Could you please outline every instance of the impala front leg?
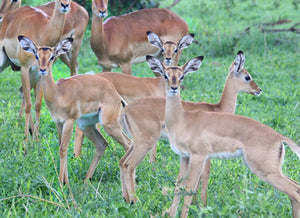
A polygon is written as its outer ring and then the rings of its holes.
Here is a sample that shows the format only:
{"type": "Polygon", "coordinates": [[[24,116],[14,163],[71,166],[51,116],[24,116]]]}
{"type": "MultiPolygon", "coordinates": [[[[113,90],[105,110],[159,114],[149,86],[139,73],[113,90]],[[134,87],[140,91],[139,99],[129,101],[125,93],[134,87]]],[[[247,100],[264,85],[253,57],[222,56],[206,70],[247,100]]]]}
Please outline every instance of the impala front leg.
{"type": "Polygon", "coordinates": [[[64,122],[62,126],[62,131],[60,147],[60,174],[59,179],[62,184],[64,184],[64,185],[69,183],[68,177],[67,160],[67,151],[69,143],[71,138],[73,127],[75,121],[73,120],[68,120],[64,122]]]}
{"type": "Polygon", "coordinates": [[[182,210],[181,217],[187,217],[188,215],[189,207],[192,201],[193,194],[194,195],[197,191],[198,187],[200,178],[203,171],[203,169],[205,162],[205,157],[198,155],[194,155],[190,157],[189,175],[187,179],[186,190],[187,193],[186,194],[184,197],[184,202],[182,210]]]}
{"type": "Polygon", "coordinates": [[[36,116],[34,128],[33,137],[38,141],[39,130],[40,114],[42,102],[43,93],[41,88],[40,86],[40,82],[38,82],[35,88],[36,92],[36,96],[35,105],[36,116]]]}
{"type": "Polygon", "coordinates": [[[180,168],[178,176],[176,180],[176,185],[173,199],[172,204],[168,211],[169,216],[174,217],[176,216],[177,209],[180,202],[181,194],[182,189],[185,187],[186,179],[187,176],[189,172],[189,168],[190,158],[185,158],[181,157],[180,162],[180,168]]]}
{"type": "MultiPolygon", "coordinates": [[[[25,134],[24,132],[25,137],[24,142],[26,142],[28,141],[29,131],[29,124],[31,117],[31,104],[30,85],[30,81],[29,77],[28,68],[26,68],[22,66],[21,69],[21,75],[23,91],[24,95],[25,107],[25,134]]],[[[32,131],[34,130],[33,128],[32,131]]]]}

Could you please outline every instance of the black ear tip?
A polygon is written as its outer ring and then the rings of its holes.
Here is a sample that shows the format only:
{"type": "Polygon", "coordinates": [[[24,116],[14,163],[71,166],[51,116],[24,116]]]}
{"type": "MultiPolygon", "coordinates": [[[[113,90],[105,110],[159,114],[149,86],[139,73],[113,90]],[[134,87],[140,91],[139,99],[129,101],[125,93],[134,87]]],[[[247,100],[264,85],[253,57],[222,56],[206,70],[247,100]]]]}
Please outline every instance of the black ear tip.
{"type": "Polygon", "coordinates": [[[148,35],[152,33],[151,31],[147,31],[146,34],[148,35]]]}
{"type": "Polygon", "coordinates": [[[151,59],[152,58],[154,57],[150,55],[147,55],[146,58],[147,61],[151,59]]]}
{"type": "Polygon", "coordinates": [[[202,61],[203,61],[204,57],[205,56],[199,56],[198,58],[202,61]]]}
{"type": "Polygon", "coordinates": [[[244,54],[243,51],[239,50],[237,54],[238,55],[244,54]]]}
{"type": "Polygon", "coordinates": [[[194,33],[190,33],[189,35],[194,38],[195,34],[194,33]]]}
{"type": "Polygon", "coordinates": [[[19,35],[18,38],[19,41],[23,39],[25,37],[23,35],[19,35]]]}
{"type": "Polygon", "coordinates": [[[70,37],[66,39],[69,40],[72,44],[74,40],[74,38],[70,37]]]}

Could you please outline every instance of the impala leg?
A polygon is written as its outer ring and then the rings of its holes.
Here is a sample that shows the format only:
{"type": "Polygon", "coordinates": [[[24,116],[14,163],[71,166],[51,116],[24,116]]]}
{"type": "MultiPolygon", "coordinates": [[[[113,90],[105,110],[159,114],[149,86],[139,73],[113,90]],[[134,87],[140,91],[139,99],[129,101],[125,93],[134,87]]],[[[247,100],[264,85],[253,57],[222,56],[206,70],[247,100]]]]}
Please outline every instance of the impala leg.
{"type": "MultiPolygon", "coordinates": [[[[202,182],[201,183],[201,200],[206,208],[207,204],[207,192],[209,179],[211,163],[209,159],[207,160],[206,161],[205,165],[201,178],[202,182]]],[[[198,186],[196,187],[199,187],[199,183],[198,186]]],[[[199,181],[200,183],[200,180],[199,181]]]]}
{"type": "Polygon", "coordinates": [[[24,95],[25,107],[25,131],[24,136],[25,134],[25,140],[23,141],[27,142],[28,141],[29,129],[29,123],[31,116],[31,100],[30,89],[31,91],[30,85],[30,81],[29,76],[28,69],[24,67],[21,67],[21,76],[23,91],[24,95]]]}
{"type": "Polygon", "coordinates": [[[189,175],[187,181],[186,189],[187,193],[184,197],[184,204],[182,210],[181,217],[187,217],[188,215],[189,207],[192,201],[192,197],[196,192],[198,188],[199,181],[202,173],[205,162],[205,157],[198,155],[193,155],[191,158],[189,175]]]}
{"type": "Polygon", "coordinates": [[[168,211],[169,216],[174,217],[176,216],[177,209],[180,202],[181,196],[181,189],[185,186],[186,180],[187,175],[188,177],[189,172],[190,158],[185,158],[181,157],[180,162],[180,168],[179,173],[177,179],[177,184],[175,188],[174,195],[173,199],[172,204],[168,211]]]}
{"type": "MultiPolygon", "coordinates": [[[[299,218],[300,216],[300,186],[293,180],[283,174],[282,175],[281,169],[279,172],[278,169],[273,169],[275,170],[271,173],[267,174],[260,173],[255,170],[252,171],[263,180],[271,185],[275,188],[284,193],[288,195],[290,199],[292,207],[293,218],[299,218]]],[[[265,172],[269,172],[269,169],[268,171],[265,172]]]]}
{"type": "Polygon", "coordinates": [[[130,148],[131,144],[131,140],[123,131],[121,124],[120,118],[121,104],[117,108],[115,104],[113,105],[105,105],[107,106],[101,108],[101,110],[99,114],[99,118],[100,122],[107,133],[108,134],[114,138],[118,143],[122,145],[126,152],[130,148]]]}
{"type": "Polygon", "coordinates": [[[39,130],[40,114],[41,109],[42,101],[43,94],[42,89],[40,86],[40,82],[39,81],[36,85],[35,90],[36,94],[35,107],[36,114],[36,118],[35,122],[36,122],[34,134],[33,136],[37,138],[35,139],[38,140],[39,130]]]}
{"type": "Polygon", "coordinates": [[[155,144],[159,138],[159,134],[158,136],[153,136],[145,138],[141,137],[133,137],[136,139],[134,143],[131,147],[121,159],[119,163],[121,174],[121,179],[123,195],[124,196],[127,203],[135,203],[137,199],[135,196],[135,172],[136,168],[138,165],[145,157],[150,150],[155,144]],[[139,140],[139,139],[143,139],[144,140],[139,140]]]}
{"type": "Polygon", "coordinates": [[[76,126],[75,141],[74,146],[74,150],[73,157],[77,158],[81,153],[82,149],[84,136],[84,133],[78,126],[77,124],[76,126]]]}
{"type": "Polygon", "coordinates": [[[68,120],[63,123],[62,128],[60,148],[60,177],[59,175],[60,182],[62,182],[64,184],[68,184],[69,182],[68,178],[67,159],[67,153],[68,147],[71,137],[73,129],[73,126],[75,121],[73,120],[68,120]]]}
{"type": "Polygon", "coordinates": [[[95,125],[91,125],[91,126],[86,127],[84,131],[85,135],[95,144],[96,150],[93,159],[86,176],[85,178],[85,182],[86,182],[92,177],[99,162],[108,144],[106,140],[105,139],[96,128],[95,125]]]}

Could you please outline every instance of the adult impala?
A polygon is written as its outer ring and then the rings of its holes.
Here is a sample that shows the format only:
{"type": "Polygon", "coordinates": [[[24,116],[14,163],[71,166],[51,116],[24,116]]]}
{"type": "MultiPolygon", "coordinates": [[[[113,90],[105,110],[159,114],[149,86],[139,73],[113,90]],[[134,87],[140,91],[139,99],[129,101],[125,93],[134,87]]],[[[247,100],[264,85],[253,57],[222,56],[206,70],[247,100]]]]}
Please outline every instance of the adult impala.
{"type": "MultiPolygon", "coordinates": [[[[133,147],[127,151],[120,161],[121,179],[123,188],[123,195],[127,202],[134,202],[136,201],[134,185],[135,177],[134,173],[137,166],[144,158],[151,148],[151,153],[150,160],[154,160],[156,156],[156,146],[158,141],[161,137],[168,139],[168,135],[165,126],[165,97],[153,97],[151,98],[144,98],[128,104],[124,109],[123,112],[125,127],[132,138],[133,143],[133,147]]],[[[182,101],[183,110],[200,110],[218,112],[234,113],[236,105],[237,97],[239,92],[244,92],[258,96],[261,92],[260,87],[253,81],[249,72],[244,68],[245,56],[243,52],[239,51],[235,59],[229,68],[229,73],[226,79],[221,99],[217,104],[211,104],[204,102],[194,102],[182,101]]],[[[210,160],[207,160],[202,178],[201,193],[201,200],[206,205],[207,190],[210,168],[210,160]]]]}
{"type": "MultiPolygon", "coordinates": [[[[284,175],[281,169],[281,166],[284,160],[284,147],[283,143],[287,144],[296,155],[300,158],[300,147],[290,139],[278,133],[271,128],[255,120],[245,117],[237,115],[225,113],[218,113],[199,111],[187,111],[183,109],[180,97],[180,85],[185,76],[189,73],[197,70],[200,66],[203,60],[203,56],[198,57],[191,60],[182,67],[165,67],[158,59],[148,56],[147,59],[150,67],[163,75],[165,79],[166,93],[165,120],[171,147],[173,151],[181,156],[180,169],[178,177],[180,184],[186,191],[181,216],[187,218],[189,206],[192,200],[192,194],[197,190],[197,186],[205,165],[206,159],[213,158],[222,158],[243,157],[245,163],[251,171],[264,181],[267,182],[280,191],[288,195],[290,199],[294,218],[300,218],[300,187],[297,182],[284,175]]],[[[174,218],[181,198],[180,189],[176,187],[172,204],[169,210],[169,215],[174,218]]]]}
{"type": "Polygon", "coordinates": [[[38,71],[41,76],[40,85],[42,87],[45,101],[58,130],[60,145],[60,174],[59,178],[62,183],[68,183],[67,156],[67,151],[75,121],[91,141],[95,144],[96,150],[94,157],[87,174],[85,180],[91,178],[107,145],[106,141],[98,131],[94,125],[100,122],[103,126],[106,132],[122,145],[126,151],[129,147],[131,142],[129,138],[122,132],[122,128],[120,124],[120,116],[122,105],[124,104],[123,100],[109,81],[95,75],[78,75],[64,79],[60,79],[55,84],[52,73],[52,66],[54,61],[60,54],[65,53],[70,49],[73,39],[69,38],[61,41],[55,48],[45,46],[41,47],[36,46],[30,39],[20,35],[18,38],[22,47],[25,51],[33,54],[37,59],[39,64],[38,71]]]}
{"type": "MultiPolygon", "coordinates": [[[[78,74],[78,64],[77,60],[78,54],[82,41],[89,19],[88,13],[85,8],[81,6],[77,3],[72,1],[70,5],[70,11],[67,13],[62,38],[73,37],[74,39],[72,47],[70,52],[66,54],[61,55],[60,58],[71,70],[71,76],[78,74]]],[[[2,22],[3,16],[8,12],[14,9],[21,7],[21,0],[2,0],[0,8],[0,22],[2,22]]],[[[55,5],[55,1],[34,7],[44,11],[50,17],[53,13],[55,5]]]]}
{"type": "MultiPolygon", "coordinates": [[[[177,42],[188,33],[188,24],[173,12],[167,9],[144,9],[127,14],[110,18],[103,22],[103,18],[107,16],[107,8],[108,0],[92,0],[92,12],[91,37],[90,41],[91,47],[98,60],[98,64],[103,67],[103,71],[111,71],[111,68],[120,67],[122,72],[128,74],[132,74],[131,64],[140,63],[145,61],[145,55],[152,54],[156,56],[160,54],[160,49],[152,45],[148,42],[146,32],[149,31],[156,33],[163,40],[177,42]]],[[[176,54],[180,57],[181,50],[176,54]]]]}
{"type": "MultiPolygon", "coordinates": [[[[100,73],[95,74],[110,81],[114,86],[118,92],[122,97],[128,104],[140,98],[152,96],[165,96],[164,80],[162,77],[154,78],[147,78],[135,77],[135,76],[118,73],[108,72],[104,72],[100,73]]],[[[74,152],[74,157],[78,157],[80,155],[82,146],[83,138],[84,136],[82,131],[78,127],[76,130],[74,152]]],[[[180,47],[181,49],[185,47],[191,43],[192,39],[192,35],[187,35],[180,40],[180,47]]],[[[169,42],[169,44],[173,44],[173,42],[169,42]]]]}
{"type": "Polygon", "coordinates": [[[26,119],[25,117],[25,142],[28,138],[29,122],[31,125],[31,129],[35,131],[35,135],[38,135],[38,129],[41,105],[42,95],[38,82],[39,78],[36,68],[37,64],[36,57],[22,49],[18,41],[18,35],[23,34],[33,39],[36,43],[44,45],[54,46],[60,41],[63,31],[65,22],[66,14],[70,9],[71,0],[55,0],[55,8],[51,17],[50,17],[41,10],[39,9],[26,6],[13,10],[5,14],[4,18],[1,25],[0,36],[0,72],[12,63],[20,67],[21,70],[22,86],[24,94],[26,119]],[[36,99],[35,103],[36,117],[36,129],[33,125],[31,114],[31,101],[30,90],[35,86],[37,86],[36,91],[36,99]]]}

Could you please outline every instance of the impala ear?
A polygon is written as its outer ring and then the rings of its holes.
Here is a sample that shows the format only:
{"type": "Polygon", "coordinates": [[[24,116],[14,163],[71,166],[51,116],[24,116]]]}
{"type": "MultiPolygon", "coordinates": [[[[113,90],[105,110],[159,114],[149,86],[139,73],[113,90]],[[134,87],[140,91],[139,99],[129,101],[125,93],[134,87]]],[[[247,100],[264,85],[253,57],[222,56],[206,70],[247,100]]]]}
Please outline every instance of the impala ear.
{"type": "Polygon", "coordinates": [[[158,59],[152,56],[148,55],[146,57],[147,63],[148,61],[149,66],[153,72],[157,72],[161,74],[162,75],[166,74],[165,73],[165,68],[161,61],[158,59]]]}
{"type": "Polygon", "coordinates": [[[73,38],[67,38],[65,39],[64,39],[60,42],[59,43],[56,47],[55,50],[55,57],[59,56],[60,55],[68,52],[68,51],[72,46],[73,38]]]}
{"type": "Polygon", "coordinates": [[[22,35],[20,35],[19,34],[18,39],[22,48],[27,52],[29,52],[36,56],[38,59],[37,54],[37,48],[33,41],[32,41],[28,38],[22,35]]]}
{"type": "Polygon", "coordinates": [[[233,63],[233,67],[234,73],[238,74],[242,69],[244,69],[245,60],[245,56],[243,52],[241,51],[240,50],[237,54],[237,55],[233,63]]]}
{"type": "Polygon", "coordinates": [[[148,31],[146,32],[148,40],[152,45],[157,47],[161,49],[163,49],[163,43],[159,36],[152,32],[150,31],[148,31]]]}
{"type": "Polygon", "coordinates": [[[197,71],[201,65],[204,58],[203,56],[199,56],[197,57],[192,59],[186,63],[183,67],[183,75],[186,75],[188,73],[197,71]]]}
{"type": "Polygon", "coordinates": [[[189,34],[185,36],[184,35],[180,41],[179,41],[178,45],[178,49],[181,49],[179,50],[186,48],[190,46],[193,41],[194,37],[194,34],[192,33],[190,34],[189,34]]]}

